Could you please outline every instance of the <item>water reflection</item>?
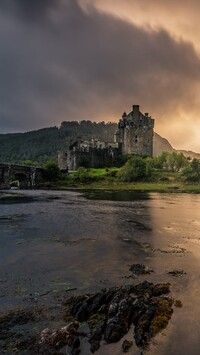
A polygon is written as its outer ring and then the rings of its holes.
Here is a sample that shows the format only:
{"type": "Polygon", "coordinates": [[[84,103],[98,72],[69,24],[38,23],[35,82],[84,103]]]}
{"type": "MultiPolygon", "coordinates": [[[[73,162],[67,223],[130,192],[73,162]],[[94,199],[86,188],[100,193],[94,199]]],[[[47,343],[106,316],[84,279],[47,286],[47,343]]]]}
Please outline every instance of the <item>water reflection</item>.
{"type": "Polygon", "coordinates": [[[64,282],[68,282],[72,287],[76,287],[87,291],[93,289],[101,288],[103,284],[115,285],[128,273],[128,265],[137,260],[142,260],[142,243],[146,243],[146,235],[151,236],[151,222],[150,209],[147,203],[149,199],[148,195],[142,194],[139,198],[134,193],[129,197],[129,201],[125,201],[127,195],[120,194],[120,201],[115,200],[117,196],[114,192],[114,201],[101,199],[97,200],[87,199],[79,194],[70,192],[37,192],[29,191],[28,196],[34,199],[34,203],[11,204],[0,206],[0,211],[2,232],[0,241],[1,249],[0,253],[1,259],[0,265],[2,274],[8,273],[12,279],[19,278],[24,279],[28,270],[31,280],[27,288],[33,291],[34,287],[43,288],[47,287],[54,279],[59,277],[64,282]],[[40,275],[40,279],[37,283],[38,275],[40,275]]]}
{"type": "MultiPolygon", "coordinates": [[[[158,344],[151,345],[150,354],[185,354],[198,354],[200,313],[198,301],[200,290],[199,262],[200,258],[200,221],[199,217],[200,203],[200,196],[185,194],[166,194],[125,192],[95,191],[85,193],[69,192],[30,191],[26,193],[29,203],[25,200],[18,203],[0,204],[0,280],[1,284],[0,301],[6,308],[14,304],[28,303],[33,299],[37,302],[45,295],[54,296],[61,291],[64,292],[72,288],[77,288],[79,292],[87,292],[118,284],[143,281],[144,275],[134,279],[127,279],[129,273],[129,265],[136,263],[143,263],[153,269],[154,273],[148,276],[148,281],[161,282],[165,281],[172,283],[172,296],[181,300],[185,306],[181,309],[176,311],[166,331],[166,337],[159,336],[158,344]],[[175,269],[184,270],[186,275],[179,277],[174,277],[167,273],[175,269]],[[179,339],[184,339],[184,347],[179,339]]],[[[23,196],[23,191],[18,191],[19,195],[23,196]]]]}
{"type": "Polygon", "coordinates": [[[83,191],[82,195],[88,199],[94,200],[119,201],[132,201],[147,200],[151,197],[148,193],[144,192],[140,192],[129,190],[103,190],[88,190],[84,192],[83,191]]]}

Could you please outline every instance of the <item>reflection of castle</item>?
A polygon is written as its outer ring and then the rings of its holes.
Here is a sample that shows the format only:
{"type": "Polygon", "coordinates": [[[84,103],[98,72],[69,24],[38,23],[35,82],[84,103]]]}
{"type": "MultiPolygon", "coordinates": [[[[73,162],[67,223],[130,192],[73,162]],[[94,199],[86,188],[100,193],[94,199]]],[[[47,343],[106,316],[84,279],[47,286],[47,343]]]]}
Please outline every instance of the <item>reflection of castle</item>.
{"type": "Polygon", "coordinates": [[[100,141],[96,139],[92,139],[91,141],[82,141],[79,137],[72,143],[71,143],[67,152],[60,151],[58,154],[58,162],[60,170],[75,170],[81,166],[92,167],[112,166],[120,155],[133,154],[145,155],[152,156],[153,152],[153,134],[154,120],[146,112],[144,116],[139,110],[139,105],[133,105],[132,111],[128,114],[124,113],[118,124],[118,129],[115,133],[114,138],[114,142],[110,143],[100,141]]]}

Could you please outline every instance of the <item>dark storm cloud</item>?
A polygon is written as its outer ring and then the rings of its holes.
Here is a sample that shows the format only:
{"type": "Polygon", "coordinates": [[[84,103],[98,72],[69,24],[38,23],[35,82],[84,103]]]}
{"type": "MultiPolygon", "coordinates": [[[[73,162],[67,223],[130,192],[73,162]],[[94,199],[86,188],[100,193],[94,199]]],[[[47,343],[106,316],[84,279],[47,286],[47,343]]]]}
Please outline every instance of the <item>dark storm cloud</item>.
{"type": "Polygon", "coordinates": [[[1,0],[0,7],[3,10],[7,12],[13,12],[24,20],[27,21],[33,21],[43,19],[45,18],[47,14],[49,9],[56,5],[56,2],[60,1],[58,0],[7,0],[1,0]]]}
{"type": "Polygon", "coordinates": [[[9,0],[9,6],[5,6],[5,2],[0,5],[5,10],[0,13],[0,79],[0,95],[1,99],[0,112],[0,124],[1,130],[26,130],[59,123],[63,120],[76,119],[108,120],[115,117],[117,122],[120,113],[125,109],[129,109],[132,103],[144,103],[144,111],[148,110],[165,121],[172,114],[173,110],[188,110],[195,101],[197,88],[200,75],[200,61],[191,44],[183,41],[177,42],[162,29],[155,31],[147,31],[107,14],[98,12],[94,7],[88,7],[85,12],[76,0],[39,0],[33,1],[15,0],[17,6],[13,6],[14,0],[9,0]],[[29,3],[30,8],[25,4],[29,3]]]}

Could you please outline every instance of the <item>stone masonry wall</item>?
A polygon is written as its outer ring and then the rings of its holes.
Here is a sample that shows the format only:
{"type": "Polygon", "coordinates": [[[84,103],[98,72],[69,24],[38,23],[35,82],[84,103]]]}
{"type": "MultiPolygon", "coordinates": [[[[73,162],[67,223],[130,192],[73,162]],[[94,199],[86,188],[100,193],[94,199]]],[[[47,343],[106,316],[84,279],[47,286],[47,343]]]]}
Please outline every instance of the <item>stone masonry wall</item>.
{"type": "Polygon", "coordinates": [[[146,113],[144,116],[139,110],[139,105],[133,105],[133,110],[127,116],[125,112],[119,122],[118,129],[119,142],[121,142],[122,146],[122,154],[135,154],[153,156],[153,134],[154,120],[146,113]]]}
{"type": "Polygon", "coordinates": [[[147,155],[152,156],[153,152],[153,131],[152,129],[140,127],[136,128],[125,127],[124,130],[124,138],[122,148],[122,153],[125,154],[130,154],[147,155]]]}
{"type": "Polygon", "coordinates": [[[90,148],[89,151],[73,150],[68,152],[68,166],[69,170],[76,170],[81,166],[94,168],[98,168],[108,166],[106,167],[112,166],[114,162],[116,157],[120,155],[118,149],[113,149],[105,148],[101,149],[95,148],[90,148]]]}

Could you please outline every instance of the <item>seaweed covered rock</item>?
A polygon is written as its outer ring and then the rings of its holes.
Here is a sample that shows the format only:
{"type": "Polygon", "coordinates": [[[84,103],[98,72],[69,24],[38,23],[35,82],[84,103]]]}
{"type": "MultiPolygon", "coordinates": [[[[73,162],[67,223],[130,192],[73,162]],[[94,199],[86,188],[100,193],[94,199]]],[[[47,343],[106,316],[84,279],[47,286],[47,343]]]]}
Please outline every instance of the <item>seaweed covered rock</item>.
{"type": "Polygon", "coordinates": [[[95,352],[100,346],[100,342],[103,338],[107,343],[113,343],[119,341],[129,330],[132,323],[134,327],[134,335],[135,341],[138,346],[146,346],[149,342],[151,338],[166,327],[173,312],[172,306],[174,301],[166,295],[170,292],[170,284],[155,284],[145,281],[137,285],[131,285],[112,288],[108,290],[104,290],[96,294],[74,297],[68,300],[65,304],[67,317],[72,316],[77,320],[88,324],[90,331],[88,335],[91,346],[91,352],[95,352]]]}
{"type": "Polygon", "coordinates": [[[122,349],[124,353],[128,352],[131,347],[133,346],[133,342],[132,341],[124,340],[124,341],[122,345],[122,349]]]}
{"type": "Polygon", "coordinates": [[[68,325],[55,330],[51,330],[47,328],[42,331],[40,337],[38,347],[39,354],[48,354],[50,350],[59,349],[64,345],[68,345],[71,354],[74,353],[78,353],[78,350],[80,346],[79,334],[77,331],[79,326],[79,322],[75,322],[68,325]]]}
{"type": "Polygon", "coordinates": [[[135,340],[137,346],[144,346],[148,344],[151,338],[155,336],[159,332],[163,330],[167,325],[172,315],[173,311],[172,307],[173,303],[173,300],[169,298],[159,298],[153,297],[150,301],[147,307],[145,312],[140,316],[135,324],[135,332],[134,336],[135,340]]]}
{"type": "Polygon", "coordinates": [[[152,273],[153,271],[154,270],[150,269],[146,266],[142,264],[132,264],[129,269],[133,274],[137,276],[142,275],[147,275],[152,273]]]}
{"type": "Polygon", "coordinates": [[[5,311],[4,313],[0,315],[0,344],[1,354],[13,354],[17,353],[24,354],[24,351],[29,352],[30,354],[34,353],[36,348],[37,338],[34,332],[23,331],[24,327],[28,324],[33,324],[39,322],[43,316],[42,311],[43,310],[39,308],[31,309],[15,308],[17,309],[5,311]]]}
{"type": "MultiPolygon", "coordinates": [[[[145,281],[139,284],[115,287],[92,294],[88,294],[71,297],[60,305],[66,325],[53,329],[47,328],[45,329],[41,328],[36,331],[34,325],[41,321],[47,324],[43,309],[18,309],[5,313],[0,316],[0,346],[1,350],[9,354],[24,353],[47,355],[54,354],[65,354],[76,355],[81,352],[82,344],[88,342],[92,354],[99,349],[102,340],[109,344],[117,342],[125,336],[132,326],[134,332],[133,337],[137,346],[142,347],[146,347],[154,336],[165,328],[172,315],[173,300],[168,295],[170,291],[170,285],[166,283],[155,284],[145,281]],[[29,323],[29,331],[26,330],[29,323]]],[[[127,353],[132,345],[131,341],[123,341],[122,350],[127,353]]]]}

